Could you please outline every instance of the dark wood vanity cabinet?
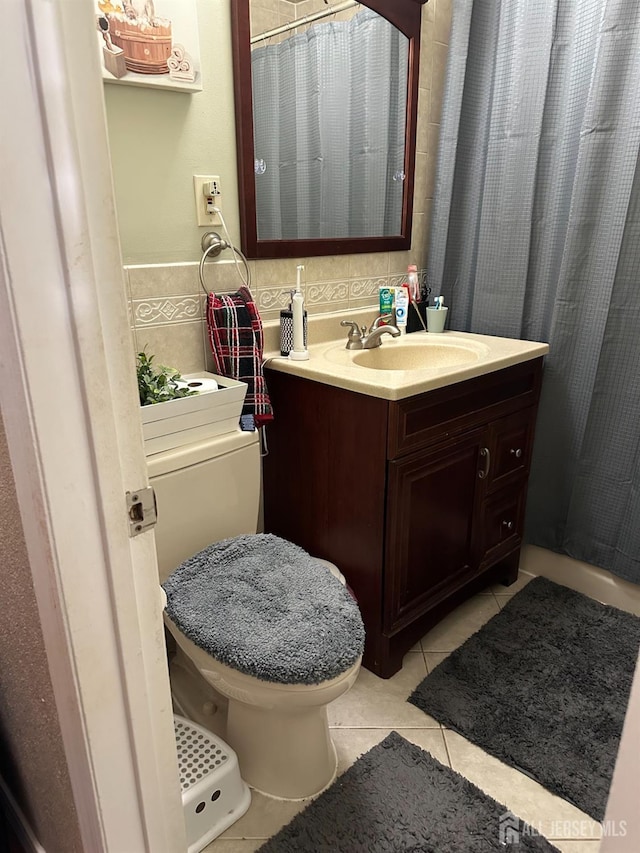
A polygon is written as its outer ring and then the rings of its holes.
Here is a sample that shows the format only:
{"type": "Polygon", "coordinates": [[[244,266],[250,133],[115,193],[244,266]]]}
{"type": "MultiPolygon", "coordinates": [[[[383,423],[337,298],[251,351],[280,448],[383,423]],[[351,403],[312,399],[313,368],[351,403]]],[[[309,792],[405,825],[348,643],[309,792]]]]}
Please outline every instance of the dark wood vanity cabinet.
{"type": "Polygon", "coordinates": [[[375,398],[268,369],[267,380],[276,418],[268,428],[269,453],[264,459],[264,496],[265,530],[290,539],[316,556],[333,561],[345,575],[359,603],[367,631],[364,665],[384,678],[399,670],[404,654],[433,625],[458,604],[491,582],[511,583],[516,579],[523,526],[526,494],[543,360],[539,358],[396,402],[375,398]]]}

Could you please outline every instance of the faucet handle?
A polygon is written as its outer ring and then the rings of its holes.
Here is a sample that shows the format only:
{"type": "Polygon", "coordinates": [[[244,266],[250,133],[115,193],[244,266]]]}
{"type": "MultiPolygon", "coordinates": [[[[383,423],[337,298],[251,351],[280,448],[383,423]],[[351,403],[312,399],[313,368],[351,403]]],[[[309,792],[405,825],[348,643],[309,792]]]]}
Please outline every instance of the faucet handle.
{"type": "Polygon", "coordinates": [[[369,330],[369,334],[374,331],[378,328],[383,324],[387,325],[393,322],[393,313],[385,313],[377,316],[374,320],[369,330]]]}
{"type": "Polygon", "coordinates": [[[345,320],[340,321],[340,325],[346,327],[350,327],[350,329],[346,346],[347,349],[362,349],[362,342],[363,332],[355,321],[345,320]]]}

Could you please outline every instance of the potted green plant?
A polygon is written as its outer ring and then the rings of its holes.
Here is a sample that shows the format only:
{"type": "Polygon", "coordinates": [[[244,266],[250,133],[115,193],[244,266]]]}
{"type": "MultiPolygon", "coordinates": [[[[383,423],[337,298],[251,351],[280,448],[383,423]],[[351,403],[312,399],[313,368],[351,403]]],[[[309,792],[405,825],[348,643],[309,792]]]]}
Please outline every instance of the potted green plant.
{"type": "Polygon", "coordinates": [[[160,403],[195,395],[198,391],[188,387],[183,378],[177,370],[163,366],[156,367],[152,364],[154,356],[142,351],[137,354],[137,376],[140,404],[142,406],[160,403]]]}

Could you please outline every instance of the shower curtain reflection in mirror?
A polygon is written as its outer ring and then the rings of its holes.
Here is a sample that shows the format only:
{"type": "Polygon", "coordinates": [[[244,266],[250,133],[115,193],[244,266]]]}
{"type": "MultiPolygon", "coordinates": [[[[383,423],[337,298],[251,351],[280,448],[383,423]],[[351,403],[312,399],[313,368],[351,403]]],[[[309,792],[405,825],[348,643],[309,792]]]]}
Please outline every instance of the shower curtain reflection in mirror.
{"type": "Polygon", "coordinates": [[[276,44],[258,44],[252,52],[253,110],[255,140],[255,170],[258,238],[262,240],[346,237],[387,236],[400,235],[404,184],[405,130],[408,64],[408,39],[386,20],[368,8],[346,21],[321,22],[276,44]]]}

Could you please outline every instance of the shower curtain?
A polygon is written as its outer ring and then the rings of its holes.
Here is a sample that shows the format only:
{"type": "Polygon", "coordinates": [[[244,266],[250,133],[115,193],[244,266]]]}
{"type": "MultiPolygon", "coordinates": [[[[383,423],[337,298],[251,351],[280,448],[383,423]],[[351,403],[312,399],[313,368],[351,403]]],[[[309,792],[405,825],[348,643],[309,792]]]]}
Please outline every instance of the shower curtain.
{"type": "Polygon", "coordinates": [[[429,273],[432,287],[445,294],[453,329],[549,342],[529,489],[526,540],[610,570],[640,584],[640,4],[635,0],[461,0],[454,4],[431,234],[429,273]]]}
{"type": "Polygon", "coordinates": [[[291,239],[398,235],[400,231],[403,191],[404,145],[408,58],[408,40],[392,24],[369,9],[348,20],[317,24],[278,43],[255,48],[251,54],[256,172],[257,231],[259,239],[291,239]]]}

